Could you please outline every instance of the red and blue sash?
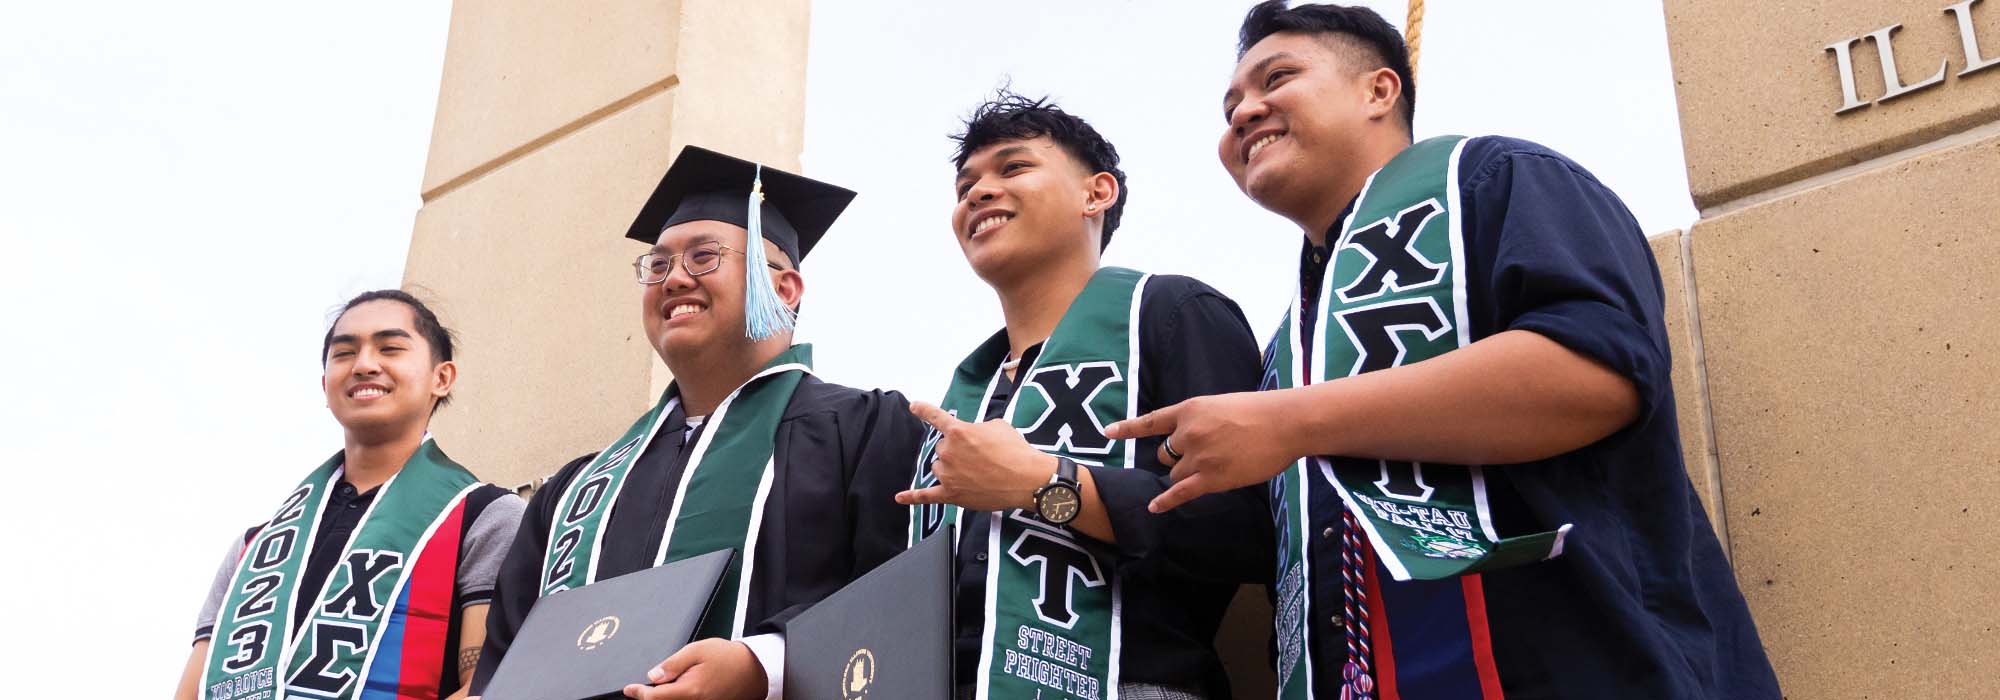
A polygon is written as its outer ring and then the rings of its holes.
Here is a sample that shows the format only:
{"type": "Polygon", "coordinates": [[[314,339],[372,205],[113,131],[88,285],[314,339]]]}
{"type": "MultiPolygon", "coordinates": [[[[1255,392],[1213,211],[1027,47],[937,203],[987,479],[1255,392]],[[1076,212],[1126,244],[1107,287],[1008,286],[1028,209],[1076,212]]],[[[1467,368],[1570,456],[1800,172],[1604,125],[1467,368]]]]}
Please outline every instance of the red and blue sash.
{"type": "Polygon", "coordinates": [[[270,520],[252,534],[229,585],[208,654],[199,693],[204,700],[283,700],[288,697],[337,699],[437,699],[447,650],[466,498],[479,482],[426,439],[397,474],[384,483],[341,549],[341,558],[316,591],[301,586],[324,506],[324,496],[339,480],[343,458],[337,454],[312,472],[285,499],[270,520]],[[312,605],[298,625],[292,619],[302,597],[312,605]]]}

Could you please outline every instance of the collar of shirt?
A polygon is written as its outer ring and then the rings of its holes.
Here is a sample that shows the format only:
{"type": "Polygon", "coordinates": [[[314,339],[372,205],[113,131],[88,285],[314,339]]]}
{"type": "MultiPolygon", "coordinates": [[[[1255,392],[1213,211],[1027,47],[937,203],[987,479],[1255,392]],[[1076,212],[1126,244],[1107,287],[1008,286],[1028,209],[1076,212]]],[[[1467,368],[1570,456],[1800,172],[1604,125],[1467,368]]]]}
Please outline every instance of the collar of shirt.
{"type": "Polygon", "coordinates": [[[1010,378],[996,383],[992,394],[986,406],[983,406],[981,420],[994,420],[1004,417],[1006,408],[1012,397],[1019,389],[1027,369],[1033,366],[1046,341],[1027,348],[1023,353],[1010,378]]]}
{"type": "Polygon", "coordinates": [[[380,489],[380,485],[361,493],[349,482],[342,480],[336,486],[329,495],[325,510],[332,511],[343,508],[353,510],[364,508],[369,504],[380,489]]]}
{"type": "Polygon", "coordinates": [[[1305,350],[1310,351],[1319,312],[1317,305],[1325,275],[1332,259],[1334,250],[1338,248],[1343,224],[1358,202],[1358,197],[1350,200],[1324,233],[1323,238],[1327,245],[1315,245],[1310,237],[1302,235],[1299,270],[1299,303],[1301,310],[1300,331],[1305,350]]]}

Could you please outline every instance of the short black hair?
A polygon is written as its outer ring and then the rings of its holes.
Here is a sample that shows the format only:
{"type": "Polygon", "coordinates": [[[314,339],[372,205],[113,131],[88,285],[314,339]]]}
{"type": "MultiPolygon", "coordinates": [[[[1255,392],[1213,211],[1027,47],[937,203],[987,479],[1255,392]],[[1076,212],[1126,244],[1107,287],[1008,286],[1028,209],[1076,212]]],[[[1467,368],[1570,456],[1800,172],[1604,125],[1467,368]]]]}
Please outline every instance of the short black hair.
{"type": "Polygon", "coordinates": [[[1416,86],[1410,65],[1408,47],[1401,33],[1375,11],[1365,7],[1328,4],[1312,4],[1286,8],[1286,0],[1266,0],[1252,7],[1246,15],[1240,29],[1238,53],[1239,60],[1255,45],[1273,34],[1291,32],[1316,35],[1339,34],[1373,51],[1381,66],[1391,69],[1402,83],[1400,110],[1406,129],[1413,133],[1416,86]]]}
{"type": "Polygon", "coordinates": [[[1119,187],[1118,199],[1105,212],[1099,250],[1106,248],[1121,220],[1128,193],[1126,174],[1118,167],[1120,159],[1113,145],[1101,136],[1087,121],[1066,112],[1046,98],[1030,99],[1002,87],[991,99],[978,106],[964,122],[962,131],[950,136],[958,144],[953,160],[955,169],[962,169],[974,153],[997,142],[1028,139],[1047,136],[1094,173],[1101,172],[1112,174],[1119,187]]]}
{"type": "MultiPolygon", "coordinates": [[[[454,334],[441,323],[433,311],[423,302],[407,292],[399,289],[384,289],[365,292],[354,297],[344,304],[329,323],[323,341],[321,362],[324,367],[334,335],[334,328],[346,312],[364,303],[381,300],[400,302],[411,309],[417,327],[416,331],[424,337],[430,347],[434,365],[453,360],[454,334]]],[[[441,408],[451,400],[449,394],[439,400],[434,408],[441,408]]]]}

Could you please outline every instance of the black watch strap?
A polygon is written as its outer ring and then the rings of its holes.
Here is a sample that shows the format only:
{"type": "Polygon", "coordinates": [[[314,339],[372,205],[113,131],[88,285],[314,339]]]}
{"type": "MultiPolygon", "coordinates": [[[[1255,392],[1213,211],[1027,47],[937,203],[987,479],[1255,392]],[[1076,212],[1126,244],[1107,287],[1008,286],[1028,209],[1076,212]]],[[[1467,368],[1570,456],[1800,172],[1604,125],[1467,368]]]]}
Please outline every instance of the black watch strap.
{"type": "Polygon", "coordinates": [[[1058,465],[1055,475],[1055,483],[1064,483],[1074,486],[1080,485],[1079,474],[1079,466],[1077,462],[1061,455],[1057,455],[1058,465]]]}
{"type": "Polygon", "coordinates": [[[1033,513],[1036,518],[1053,525],[1064,526],[1074,519],[1081,506],[1081,490],[1077,475],[1079,467],[1073,460],[1057,455],[1058,466],[1050,481],[1035,492],[1033,513]],[[1070,505],[1065,517],[1060,504],[1070,505]],[[1059,515],[1053,516],[1048,515],[1052,506],[1059,515]]]}

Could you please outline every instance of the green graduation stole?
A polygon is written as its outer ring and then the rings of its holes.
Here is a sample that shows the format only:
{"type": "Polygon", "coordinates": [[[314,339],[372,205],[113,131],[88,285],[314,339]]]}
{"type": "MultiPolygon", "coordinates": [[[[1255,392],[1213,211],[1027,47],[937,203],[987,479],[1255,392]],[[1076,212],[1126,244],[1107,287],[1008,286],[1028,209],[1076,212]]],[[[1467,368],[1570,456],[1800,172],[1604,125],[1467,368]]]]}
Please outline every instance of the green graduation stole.
{"type": "MultiPolygon", "coordinates": [[[[364,695],[360,679],[376,680],[370,671],[379,656],[395,657],[401,646],[399,609],[408,605],[406,584],[419,554],[442,523],[451,518],[478,480],[426,439],[398,473],[382,485],[321,591],[301,591],[298,584],[309,558],[327,491],[338,484],[345,454],[336,454],[303,479],[246,547],[220,608],[199,691],[203,700],[274,700],[292,696],[308,698],[355,698],[364,695]],[[297,596],[304,592],[317,601],[301,630],[291,629],[297,596]]],[[[401,658],[384,658],[383,664],[399,664],[401,658]]]]}
{"type": "MultiPolygon", "coordinates": [[[[783,352],[723,400],[707,420],[679,480],[665,532],[653,566],[729,548],[738,552],[699,631],[699,638],[742,636],[762,519],[774,472],[775,433],[781,417],[802,377],[811,372],[811,345],[798,344],[783,352]]],[[[655,406],[573,478],[559,498],[542,569],[542,596],[596,582],[600,549],[611,511],[629,471],[679,401],[677,384],[669,386],[655,406]]]]}
{"type": "MultiPolygon", "coordinates": [[[[1443,136],[1414,143],[1369,178],[1332,246],[1333,258],[1319,294],[1309,378],[1302,363],[1298,295],[1267,351],[1266,386],[1280,390],[1428,360],[1471,343],[1459,190],[1459,161],[1465,137],[1443,136]]],[[[1313,520],[1306,488],[1315,477],[1332,486],[1361,526],[1375,555],[1395,580],[1440,579],[1530,563],[1559,555],[1570,524],[1555,531],[1502,539],[1494,529],[1482,467],[1311,456],[1298,461],[1272,482],[1274,516],[1279,532],[1277,631],[1281,698],[1309,698],[1310,679],[1305,637],[1310,615],[1306,549],[1313,520]]]]}
{"type": "MultiPolygon", "coordinates": [[[[983,641],[977,677],[977,698],[1103,699],[1117,696],[1121,634],[1120,586],[1109,562],[1100,562],[1066,529],[1049,525],[1020,510],[982,515],[990,518],[983,641]]],[[[1136,415],[1139,357],[1138,310],[1148,275],[1127,268],[1101,267],[1068,309],[1031,367],[1020,369],[1023,379],[1004,416],[1035,448],[1085,464],[1119,468],[1131,468],[1136,440],[1114,441],[1103,436],[1103,426],[1136,415]]],[[[1009,346],[1004,332],[985,342],[959,365],[941,407],[963,420],[978,421],[999,380],[1009,346]]],[[[911,507],[910,545],[948,528],[952,537],[958,538],[961,508],[935,505],[911,507]]],[[[940,436],[933,429],[923,444],[914,488],[936,485],[929,468],[940,436]]]]}

